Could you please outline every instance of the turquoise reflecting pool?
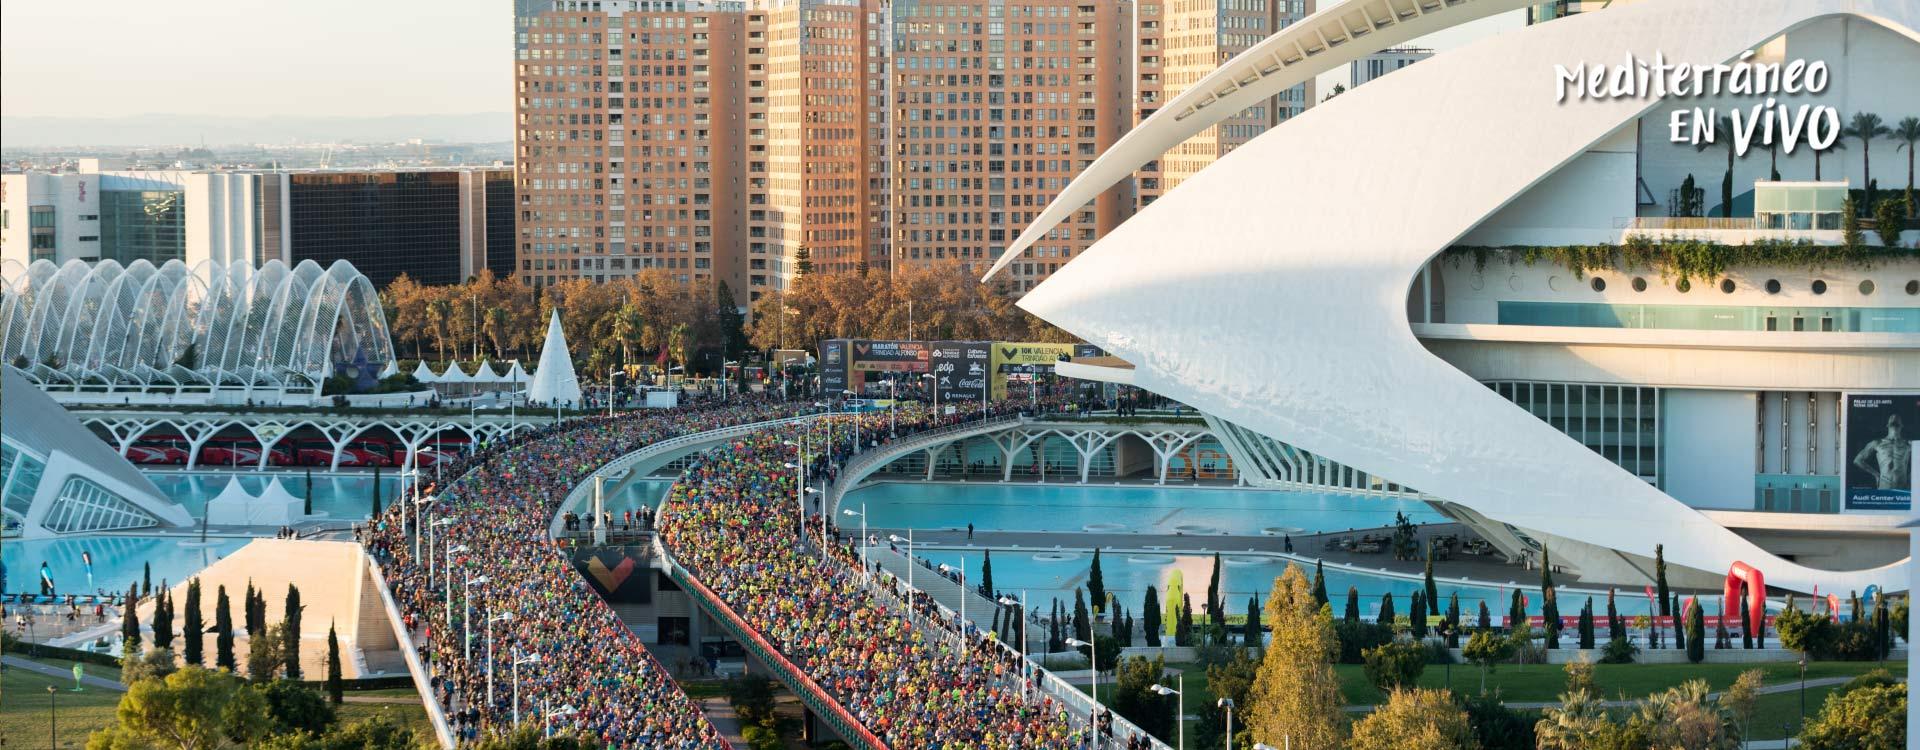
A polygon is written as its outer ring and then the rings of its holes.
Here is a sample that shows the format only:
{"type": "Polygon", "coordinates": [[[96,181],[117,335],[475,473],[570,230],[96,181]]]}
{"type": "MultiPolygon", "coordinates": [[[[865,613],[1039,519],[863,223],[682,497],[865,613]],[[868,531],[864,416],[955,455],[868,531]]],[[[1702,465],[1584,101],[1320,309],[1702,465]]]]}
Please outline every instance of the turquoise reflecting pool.
{"type": "MultiPolygon", "coordinates": [[[[235,473],[211,472],[150,472],[146,475],[169,497],[182,505],[197,518],[203,516],[206,504],[221,493],[229,482],[237,481],[251,494],[259,496],[275,478],[295,497],[306,498],[307,482],[305,472],[245,472],[235,473]]],[[[374,481],[373,474],[335,475],[315,473],[312,479],[313,510],[333,520],[359,521],[367,519],[370,514],[374,481]]],[[[380,479],[382,507],[390,504],[401,486],[401,477],[384,472],[380,479]]]]}
{"type": "MultiPolygon", "coordinates": [[[[1170,580],[1178,573],[1185,591],[1196,607],[1203,605],[1213,566],[1213,556],[1102,552],[1103,581],[1118,603],[1138,618],[1147,586],[1156,586],[1164,607],[1170,580]]],[[[1091,563],[1091,553],[1038,550],[994,550],[991,555],[995,589],[1017,596],[1025,590],[1032,610],[1046,612],[1055,597],[1070,609],[1075,590],[1085,587],[1091,563]]],[[[1385,594],[1392,593],[1398,614],[1408,613],[1413,592],[1423,587],[1422,581],[1356,573],[1329,567],[1325,573],[1335,616],[1342,616],[1349,586],[1357,588],[1362,618],[1375,617],[1385,594]]],[[[1243,614],[1251,597],[1264,602],[1287,563],[1282,559],[1266,556],[1223,554],[1221,568],[1223,595],[1230,613],[1243,614]]],[[[1442,578],[1436,581],[1443,608],[1449,596],[1458,593],[1463,619],[1475,618],[1483,600],[1496,621],[1508,611],[1513,587],[1482,586],[1451,583],[1442,578]]],[[[938,564],[963,566],[969,581],[979,581],[982,551],[920,550],[917,555],[938,564]]],[[[1642,594],[1624,589],[1617,591],[1618,608],[1626,616],[1647,614],[1650,601],[1642,594]]],[[[1539,614],[1541,602],[1537,575],[1515,568],[1516,574],[1530,576],[1521,581],[1530,614],[1539,614]]],[[[1576,614],[1590,592],[1562,587],[1559,593],[1562,614],[1576,614]]],[[[1718,597],[1702,599],[1706,614],[1719,613],[1718,597]]],[[[1605,592],[1593,594],[1597,612],[1605,612],[1605,592]]],[[[1311,576],[1311,562],[1302,567],[1311,576]]]]}
{"type": "Polygon", "coordinates": [[[883,528],[962,528],[971,523],[976,529],[1006,531],[1086,531],[1090,526],[1098,530],[1124,533],[1261,535],[1263,529],[1282,528],[1293,534],[1391,526],[1396,512],[1404,513],[1415,523],[1435,523],[1447,520],[1420,501],[1344,496],[1305,492],[1181,487],[956,483],[884,482],[849,493],[840,507],[857,509],[864,502],[871,526],[883,528]]]}
{"type": "Polygon", "coordinates": [[[6,567],[5,593],[40,593],[40,564],[47,563],[58,594],[82,594],[125,591],[128,585],[142,581],[143,565],[150,565],[153,585],[179,583],[249,543],[249,539],[210,538],[206,547],[197,546],[197,538],[108,536],[70,539],[8,540],[0,551],[0,560],[6,567]],[[94,561],[91,584],[81,555],[89,551],[94,561]]]}
{"type": "Polygon", "coordinates": [[[642,507],[656,508],[676,481],[669,478],[636,480],[614,493],[605,500],[606,510],[617,517],[625,511],[636,510],[642,507]]]}

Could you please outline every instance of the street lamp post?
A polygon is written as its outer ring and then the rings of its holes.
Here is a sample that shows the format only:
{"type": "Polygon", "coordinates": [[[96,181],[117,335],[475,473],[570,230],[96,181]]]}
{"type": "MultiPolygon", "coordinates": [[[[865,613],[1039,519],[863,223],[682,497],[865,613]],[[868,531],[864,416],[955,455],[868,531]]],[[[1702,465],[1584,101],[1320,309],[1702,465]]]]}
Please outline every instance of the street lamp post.
{"type": "MultiPolygon", "coordinates": [[[[555,718],[561,718],[571,716],[576,713],[576,709],[570,705],[563,704],[562,707],[556,710],[546,710],[543,722],[546,737],[550,738],[552,735],[552,723],[555,718]]],[[[550,700],[546,702],[550,709],[550,700]]]]}
{"type": "Polygon", "coordinates": [[[932,407],[936,421],[939,415],[939,399],[938,380],[935,375],[930,373],[922,375],[922,379],[929,381],[929,388],[932,392],[932,407]]]}
{"type": "Polygon", "coordinates": [[[518,658],[513,661],[514,701],[513,714],[515,726],[519,724],[521,719],[520,709],[521,705],[520,692],[520,682],[518,678],[518,667],[523,664],[535,664],[540,662],[541,658],[540,654],[536,653],[529,656],[518,658]]]}
{"type": "Polygon", "coordinates": [[[1226,750],[1232,750],[1233,737],[1232,728],[1232,713],[1235,706],[1234,701],[1230,698],[1222,697],[1217,702],[1217,706],[1221,708],[1225,709],[1225,723],[1226,729],[1225,742],[1226,750]]]}
{"type": "Polygon", "coordinates": [[[472,635],[471,631],[472,611],[472,590],[474,585],[479,584],[484,586],[489,580],[488,576],[473,577],[469,574],[463,574],[464,585],[463,604],[463,624],[464,636],[463,659],[470,663],[471,657],[472,635]]]}
{"type": "Polygon", "coordinates": [[[57,713],[55,701],[56,691],[54,686],[48,685],[46,689],[49,697],[49,705],[50,723],[49,730],[50,748],[57,747],[57,713]]]}
{"type": "Polygon", "coordinates": [[[1177,697],[1175,719],[1178,735],[1176,750],[1184,750],[1184,673],[1177,675],[1178,689],[1170,688],[1160,684],[1154,684],[1150,689],[1155,693],[1163,696],[1172,695],[1177,697]]]}
{"type": "Polygon", "coordinates": [[[867,535],[866,503],[862,502],[860,511],[855,511],[851,509],[843,509],[842,514],[849,516],[858,516],[861,521],[861,532],[859,546],[863,576],[868,569],[868,560],[866,551],[867,535]]]}
{"type": "Polygon", "coordinates": [[[1097,647],[1095,643],[1074,638],[1068,638],[1064,643],[1075,648],[1083,646],[1089,648],[1091,678],[1090,696],[1093,704],[1090,710],[1090,716],[1096,747],[1100,744],[1098,717],[1100,706],[1098,698],[1098,680],[1099,674],[1097,658],[1097,647]]]}
{"type": "Polygon", "coordinates": [[[487,619],[486,633],[487,649],[487,701],[490,708],[494,705],[494,672],[495,656],[493,630],[493,623],[512,621],[513,617],[512,612],[505,612],[487,619]]]}

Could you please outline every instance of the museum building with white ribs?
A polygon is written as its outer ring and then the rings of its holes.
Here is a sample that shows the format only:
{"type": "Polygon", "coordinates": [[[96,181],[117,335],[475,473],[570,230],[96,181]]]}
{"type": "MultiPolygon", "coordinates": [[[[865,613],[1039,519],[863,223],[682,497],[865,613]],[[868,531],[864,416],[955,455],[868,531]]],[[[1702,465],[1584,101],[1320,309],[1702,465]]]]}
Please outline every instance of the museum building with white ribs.
{"type": "MultiPolygon", "coordinates": [[[[1913,442],[1920,429],[1920,233],[1871,220],[1883,199],[1910,214],[1908,155],[1897,124],[1920,113],[1920,3],[1909,0],[1643,0],[1525,27],[1452,49],[1327,101],[1260,136],[1172,190],[1021,299],[1020,306],[1127,361],[1131,369],[1064,364],[1061,371],[1129,382],[1200,408],[1252,483],[1281,486],[1363,477],[1365,491],[1419,495],[1519,559],[1541,553],[1594,581],[1650,582],[1657,544],[1682,585],[1714,585],[1738,562],[1764,571],[1768,585],[1802,592],[1905,588],[1905,522],[1913,518],[1913,442]],[[1741,95],[1556,98],[1556,69],[1661,59],[1710,66],[1741,61],[1757,65],[1821,64],[1831,77],[1819,93],[1777,96],[1776,105],[1830,107],[1843,125],[1868,112],[1884,123],[1825,151],[1759,144],[1735,154],[1724,131],[1714,143],[1671,142],[1673,119],[1749,111],[1767,98],[1741,95]],[[1842,213],[1851,196],[1866,226],[1849,242],[1842,213]]],[[[1328,3],[1186,90],[1092,163],[1006,252],[1001,268],[1102,191],[1194,134],[1302,80],[1441,29],[1527,6],[1513,0],[1351,0],[1328,3]]]]}

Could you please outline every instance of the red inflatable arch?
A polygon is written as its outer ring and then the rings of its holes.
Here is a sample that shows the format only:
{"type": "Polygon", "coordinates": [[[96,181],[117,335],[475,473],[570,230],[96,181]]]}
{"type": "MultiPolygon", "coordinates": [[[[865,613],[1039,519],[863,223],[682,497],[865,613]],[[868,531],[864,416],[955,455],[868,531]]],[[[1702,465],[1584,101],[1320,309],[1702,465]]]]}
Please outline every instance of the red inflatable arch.
{"type": "Polygon", "coordinates": [[[1743,616],[1743,623],[1764,628],[1765,596],[1764,575],[1760,570],[1740,561],[1735,561],[1726,575],[1723,593],[1722,622],[1724,627],[1726,619],[1734,614],[1740,594],[1740,586],[1744,581],[1750,593],[1747,603],[1747,609],[1743,616]]]}

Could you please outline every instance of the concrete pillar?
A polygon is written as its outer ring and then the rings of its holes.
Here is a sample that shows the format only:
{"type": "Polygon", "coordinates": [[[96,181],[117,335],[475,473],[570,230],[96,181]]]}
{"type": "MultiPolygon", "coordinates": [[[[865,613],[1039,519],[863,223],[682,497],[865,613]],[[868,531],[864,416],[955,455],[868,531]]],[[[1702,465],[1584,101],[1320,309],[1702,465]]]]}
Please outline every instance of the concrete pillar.
{"type": "Polygon", "coordinates": [[[810,744],[821,741],[817,715],[809,708],[803,706],[803,715],[802,734],[803,740],[810,744]]]}
{"type": "Polygon", "coordinates": [[[604,475],[596,474],[594,478],[594,483],[592,513],[593,542],[594,546],[604,546],[607,542],[607,528],[608,524],[604,522],[604,493],[605,479],[604,475]]]}

